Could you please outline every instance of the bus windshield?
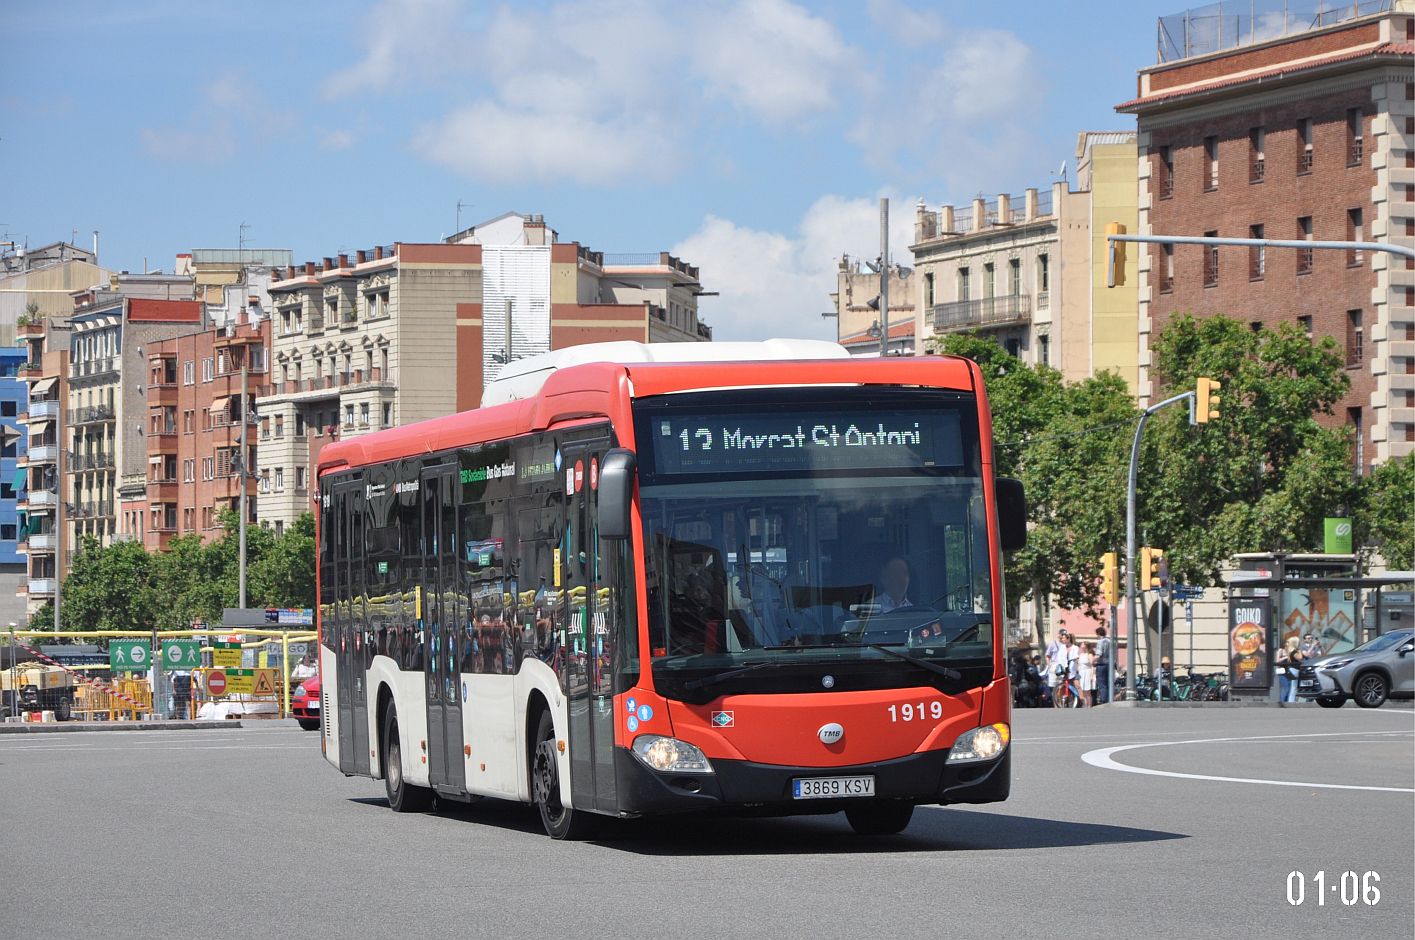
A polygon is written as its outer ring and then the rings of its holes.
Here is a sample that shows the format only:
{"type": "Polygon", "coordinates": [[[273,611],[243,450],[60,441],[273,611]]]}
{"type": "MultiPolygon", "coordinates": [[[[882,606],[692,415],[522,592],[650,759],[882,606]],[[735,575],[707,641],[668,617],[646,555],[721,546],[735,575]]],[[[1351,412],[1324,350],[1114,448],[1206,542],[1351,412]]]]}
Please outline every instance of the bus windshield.
{"type": "Polygon", "coordinates": [[[779,389],[697,394],[643,404],[637,420],[651,647],[655,686],[665,696],[700,702],[731,692],[812,691],[933,685],[951,691],[990,682],[994,638],[993,599],[978,442],[976,401],[971,396],[920,389],[835,389],[793,390],[787,403],[779,389]]]}

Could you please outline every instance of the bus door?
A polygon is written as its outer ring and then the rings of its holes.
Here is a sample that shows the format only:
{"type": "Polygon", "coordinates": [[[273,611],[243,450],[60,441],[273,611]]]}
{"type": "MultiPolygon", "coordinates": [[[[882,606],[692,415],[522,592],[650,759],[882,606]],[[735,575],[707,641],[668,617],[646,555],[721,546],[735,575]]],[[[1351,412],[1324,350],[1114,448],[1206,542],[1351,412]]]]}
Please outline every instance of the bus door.
{"type": "Polygon", "coordinates": [[[347,774],[370,774],[367,692],[367,631],[364,604],[363,540],[364,517],[363,483],[357,479],[339,483],[333,488],[334,510],[334,613],[337,636],[336,659],[338,682],[340,770],[347,774]]]}
{"type": "Polygon", "coordinates": [[[462,716],[463,704],[460,674],[461,643],[465,613],[458,577],[456,542],[455,466],[447,465],[424,469],[421,476],[423,577],[421,586],[424,621],[428,652],[424,664],[426,690],[430,784],[439,791],[460,795],[466,791],[462,716]]]}
{"type": "Polygon", "coordinates": [[[612,542],[604,553],[597,534],[597,494],[599,462],[609,445],[607,440],[566,442],[562,446],[566,515],[561,542],[561,555],[565,581],[567,632],[562,681],[568,700],[571,777],[574,809],[613,811],[618,808],[614,772],[614,725],[613,706],[615,623],[610,611],[610,572],[606,563],[614,553],[612,542]]]}

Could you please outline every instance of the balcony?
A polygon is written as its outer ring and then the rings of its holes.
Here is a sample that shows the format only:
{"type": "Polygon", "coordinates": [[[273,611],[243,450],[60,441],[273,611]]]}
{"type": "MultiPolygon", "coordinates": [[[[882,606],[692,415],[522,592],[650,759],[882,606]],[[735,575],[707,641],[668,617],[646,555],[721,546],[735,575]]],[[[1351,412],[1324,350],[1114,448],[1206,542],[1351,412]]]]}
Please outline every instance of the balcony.
{"type": "Polygon", "coordinates": [[[17,377],[23,380],[33,380],[38,379],[42,376],[43,370],[42,364],[38,362],[26,362],[19,365],[17,372],[17,377]]]}
{"type": "Polygon", "coordinates": [[[151,456],[166,454],[171,454],[175,455],[178,451],[178,436],[174,427],[160,433],[152,432],[147,435],[147,453],[151,456]]]}
{"type": "Polygon", "coordinates": [[[48,490],[42,489],[33,489],[29,491],[27,503],[31,510],[43,508],[52,508],[55,504],[57,500],[56,494],[48,490]]]}
{"type": "Polygon", "coordinates": [[[72,409],[69,422],[69,426],[79,426],[93,424],[104,423],[114,420],[115,414],[112,406],[102,404],[98,405],[72,409]]]}
{"type": "Polygon", "coordinates": [[[180,389],[176,384],[151,385],[147,401],[149,405],[166,406],[175,406],[179,403],[180,389]]]}
{"type": "Polygon", "coordinates": [[[934,333],[944,333],[975,329],[996,328],[1028,323],[1031,316],[1031,299],[1029,295],[1021,294],[952,302],[934,305],[931,312],[934,333]]]}
{"type": "Polygon", "coordinates": [[[45,401],[30,401],[28,408],[28,420],[53,419],[58,416],[60,403],[56,400],[47,400],[45,401]]]}
{"type": "Polygon", "coordinates": [[[102,376],[117,376],[118,360],[115,356],[77,362],[71,365],[70,374],[70,379],[87,378],[94,378],[102,376]]]}
{"type": "Polygon", "coordinates": [[[57,548],[56,535],[52,533],[38,533],[29,535],[27,539],[27,549],[30,554],[52,554],[57,548]]]}
{"type": "MultiPolygon", "coordinates": [[[[74,453],[68,454],[68,464],[67,469],[71,472],[93,471],[100,470],[111,470],[114,466],[114,456],[110,453],[95,452],[86,454],[74,453]]],[[[172,438],[175,446],[175,434],[172,438]]]]}
{"type": "Polygon", "coordinates": [[[58,446],[53,444],[45,445],[30,445],[26,457],[28,466],[57,462],[59,451],[58,446]]]}
{"type": "Polygon", "coordinates": [[[29,578],[27,584],[27,592],[31,597],[38,596],[51,596],[55,593],[56,579],[52,578],[29,578]]]}
{"type": "Polygon", "coordinates": [[[45,320],[41,320],[24,323],[18,323],[16,329],[17,336],[24,338],[36,338],[45,336],[46,326],[45,320]]]}
{"type": "Polygon", "coordinates": [[[147,499],[152,503],[173,503],[177,501],[180,490],[182,484],[176,478],[148,481],[146,489],[147,499]]]}

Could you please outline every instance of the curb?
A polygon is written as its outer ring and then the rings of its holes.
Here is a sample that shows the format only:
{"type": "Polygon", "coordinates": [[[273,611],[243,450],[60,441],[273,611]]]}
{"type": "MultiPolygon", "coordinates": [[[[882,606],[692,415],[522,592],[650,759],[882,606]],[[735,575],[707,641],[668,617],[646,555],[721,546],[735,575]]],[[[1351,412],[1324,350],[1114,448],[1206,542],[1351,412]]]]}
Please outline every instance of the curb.
{"type": "Polygon", "coordinates": [[[0,724],[0,734],[34,734],[125,731],[201,730],[240,729],[243,723],[238,720],[155,720],[138,722],[133,721],[11,723],[0,724]]]}

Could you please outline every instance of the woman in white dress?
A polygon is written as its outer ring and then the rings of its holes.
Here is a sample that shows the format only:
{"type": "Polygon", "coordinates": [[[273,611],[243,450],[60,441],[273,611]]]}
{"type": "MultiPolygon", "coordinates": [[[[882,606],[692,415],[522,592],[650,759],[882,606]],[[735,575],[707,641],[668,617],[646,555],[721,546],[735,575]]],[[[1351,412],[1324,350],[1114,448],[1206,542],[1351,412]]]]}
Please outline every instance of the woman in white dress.
{"type": "Polygon", "coordinates": [[[1086,643],[1082,649],[1078,664],[1081,688],[1085,707],[1090,707],[1093,703],[1097,680],[1094,643],[1086,643]]]}

